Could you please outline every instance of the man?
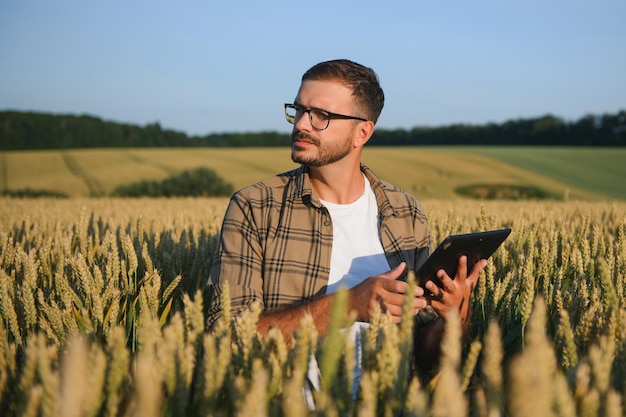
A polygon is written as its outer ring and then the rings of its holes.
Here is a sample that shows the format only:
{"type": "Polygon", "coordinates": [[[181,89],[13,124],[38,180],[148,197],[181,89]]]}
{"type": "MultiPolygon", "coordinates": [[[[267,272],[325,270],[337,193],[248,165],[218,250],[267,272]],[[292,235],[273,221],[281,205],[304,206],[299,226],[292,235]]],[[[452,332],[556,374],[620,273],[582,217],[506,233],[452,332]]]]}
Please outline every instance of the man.
{"type": "MultiPolygon", "coordinates": [[[[363,147],[371,137],[384,103],[384,95],[374,70],[348,60],[334,60],[316,64],[304,74],[294,103],[285,105],[286,119],[293,124],[291,157],[300,167],[245,188],[233,194],[225,215],[219,243],[210,274],[210,286],[214,291],[213,302],[209,310],[208,325],[212,326],[221,315],[220,290],[223,283],[229,283],[233,313],[237,314],[256,301],[261,303],[263,311],[258,323],[258,331],[264,335],[272,327],[280,328],[288,340],[305,314],[311,315],[320,334],[326,332],[334,293],[340,286],[348,287],[348,310],[356,312],[357,322],[368,324],[377,305],[390,314],[395,322],[399,324],[408,284],[401,280],[409,269],[417,270],[428,256],[431,242],[427,219],[422,208],[413,196],[382,180],[360,162],[363,147]]],[[[433,295],[426,297],[422,288],[416,288],[413,306],[416,316],[416,358],[419,365],[428,368],[435,366],[446,316],[451,309],[458,309],[464,323],[469,313],[469,296],[486,261],[478,262],[469,275],[463,256],[454,281],[441,270],[439,274],[443,289],[429,281],[427,288],[433,295]]]]}

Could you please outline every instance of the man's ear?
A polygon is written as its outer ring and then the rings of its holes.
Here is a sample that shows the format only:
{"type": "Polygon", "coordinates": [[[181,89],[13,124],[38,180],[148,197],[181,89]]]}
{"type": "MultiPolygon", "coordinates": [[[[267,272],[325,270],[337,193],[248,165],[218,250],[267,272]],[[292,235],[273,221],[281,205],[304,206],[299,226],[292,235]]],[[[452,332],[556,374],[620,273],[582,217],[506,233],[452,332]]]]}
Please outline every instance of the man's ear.
{"type": "Polygon", "coordinates": [[[374,132],[375,124],[371,121],[366,121],[362,122],[359,122],[355,129],[355,133],[353,141],[353,145],[355,148],[364,146],[372,136],[374,132]]]}

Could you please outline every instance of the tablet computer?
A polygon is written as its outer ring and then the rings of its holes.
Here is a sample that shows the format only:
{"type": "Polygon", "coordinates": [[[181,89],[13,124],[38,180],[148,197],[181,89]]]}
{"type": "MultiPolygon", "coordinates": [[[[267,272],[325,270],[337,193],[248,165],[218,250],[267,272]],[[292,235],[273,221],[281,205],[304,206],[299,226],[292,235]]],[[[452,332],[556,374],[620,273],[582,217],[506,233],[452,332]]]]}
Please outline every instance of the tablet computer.
{"type": "Polygon", "coordinates": [[[436,276],[436,272],[443,268],[451,278],[454,279],[458,263],[459,257],[463,255],[467,255],[467,265],[468,273],[479,260],[489,258],[510,234],[511,230],[510,228],[463,234],[451,235],[445,238],[436,248],[426,261],[415,273],[418,284],[423,287],[428,280],[432,280],[437,285],[441,288],[442,284],[436,276]]]}

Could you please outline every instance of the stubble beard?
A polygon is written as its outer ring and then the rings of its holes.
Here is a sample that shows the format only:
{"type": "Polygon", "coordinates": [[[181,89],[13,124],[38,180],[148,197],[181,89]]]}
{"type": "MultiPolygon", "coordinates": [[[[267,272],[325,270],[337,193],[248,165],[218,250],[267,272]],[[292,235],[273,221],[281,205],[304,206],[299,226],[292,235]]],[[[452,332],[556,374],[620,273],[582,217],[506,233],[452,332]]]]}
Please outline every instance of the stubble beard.
{"type": "Polygon", "coordinates": [[[291,157],[294,162],[313,167],[319,167],[331,164],[340,160],[347,156],[351,150],[351,141],[348,137],[341,141],[330,145],[324,145],[316,138],[300,131],[294,130],[291,137],[292,141],[292,148],[291,157]],[[311,153],[306,154],[304,149],[298,145],[297,140],[305,141],[313,145],[306,148],[312,151],[315,149],[318,151],[313,154],[311,153]]]}

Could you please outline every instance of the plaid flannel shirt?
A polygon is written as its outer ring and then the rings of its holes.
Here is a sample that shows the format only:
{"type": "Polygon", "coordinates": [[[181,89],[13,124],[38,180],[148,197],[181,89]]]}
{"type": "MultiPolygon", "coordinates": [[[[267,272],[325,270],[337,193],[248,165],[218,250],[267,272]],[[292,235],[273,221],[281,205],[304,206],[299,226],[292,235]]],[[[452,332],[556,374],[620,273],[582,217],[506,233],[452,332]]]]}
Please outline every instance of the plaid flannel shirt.
{"type": "MultiPolygon", "coordinates": [[[[333,229],[331,218],[327,210],[320,202],[311,185],[307,166],[301,167],[247,187],[233,194],[224,217],[219,242],[210,273],[209,285],[213,295],[206,324],[211,328],[221,315],[222,311],[220,296],[223,283],[229,283],[232,314],[237,315],[257,300],[266,312],[305,302],[325,294],[329,277],[333,229]]],[[[380,239],[389,264],[392,268],[405,261],[410,269],[416,270],[429,255],[431,243],[427,218],[421,206],[413,196],[380,179],[365,165],[360,167],[370,182],[376,197],[380,218],[380,239]]],[[[418,317],[418,323],[433,320],[433,309],[424,309],[418,317]]]]}

